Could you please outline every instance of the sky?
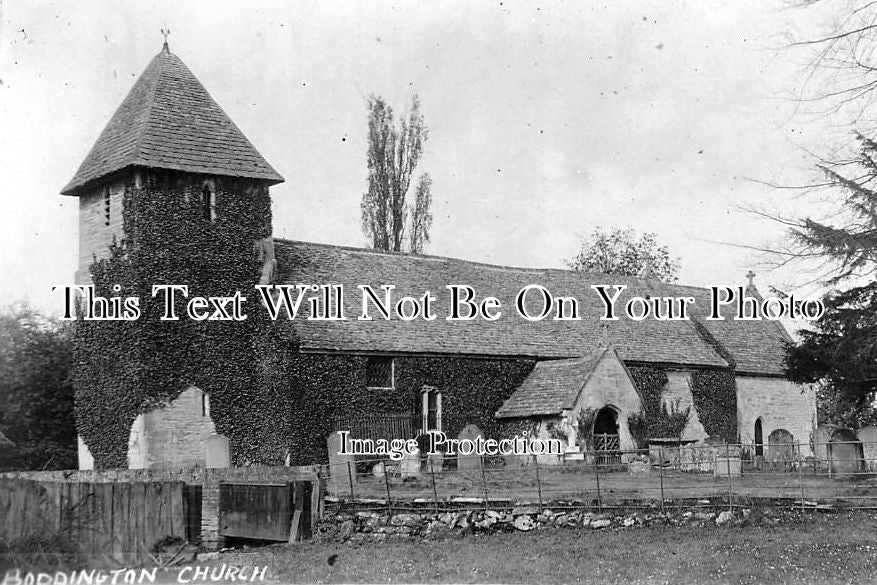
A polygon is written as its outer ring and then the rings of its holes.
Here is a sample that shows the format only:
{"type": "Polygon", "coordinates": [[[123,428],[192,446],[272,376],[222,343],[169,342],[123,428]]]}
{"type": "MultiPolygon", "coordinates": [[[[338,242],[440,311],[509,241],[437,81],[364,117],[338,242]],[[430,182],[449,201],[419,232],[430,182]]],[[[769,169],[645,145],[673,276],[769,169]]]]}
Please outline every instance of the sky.
{"type": "Polygon", "coordinates": [[[811,278],[794,267],[771,271],[747,246],[772,246],[784,238],[784,227],[741,209],[751,205],[795,215],[816,213],[809,203],[768,187],[763,182],[798,183],[813,175],[811,151],[849,130],[802,114],[795,97],[806,60],[784,47],[789,36],[805,37],[826,27],[826,12],[791,7],[786,1],[455,2],[378,1],[298,2],[43,2],[0,0],[0,294],[6,303],[22,300],[54,313],[62,307],[49,288],[73,282],[77,253],[77,199],[59,195],[136,79],[162,46],[161,28],[170,28],[169,44],[266,159],[287,179],[272,189],[275,237],[356,246],[367,245],[360,227],[360,200],[366,185],[366,98],[377,93],[402,113],[416,91],[430,132],[420,168],[433,176],[433,227],[427,253],[515,266],[562,267],[598,225],[652,232],[681,260],[681,283],[703,286],[744,284],[746,271],[755,268],[760,289],[798,287],[811,278]]]}

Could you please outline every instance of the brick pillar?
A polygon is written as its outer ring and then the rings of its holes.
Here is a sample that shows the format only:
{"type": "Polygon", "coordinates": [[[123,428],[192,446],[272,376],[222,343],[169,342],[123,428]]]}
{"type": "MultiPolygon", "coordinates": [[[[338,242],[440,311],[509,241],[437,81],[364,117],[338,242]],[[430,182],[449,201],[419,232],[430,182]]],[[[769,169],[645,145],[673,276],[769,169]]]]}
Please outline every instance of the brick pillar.
{"type": "Polygon", "coordinates": [[[208,468],[204,470],[204,479],[202,495],[201,540],[201,547],[207,551],[216,551],[223,547],[225,539],[219,533],[219,482],[222,470],[208,468]]]}

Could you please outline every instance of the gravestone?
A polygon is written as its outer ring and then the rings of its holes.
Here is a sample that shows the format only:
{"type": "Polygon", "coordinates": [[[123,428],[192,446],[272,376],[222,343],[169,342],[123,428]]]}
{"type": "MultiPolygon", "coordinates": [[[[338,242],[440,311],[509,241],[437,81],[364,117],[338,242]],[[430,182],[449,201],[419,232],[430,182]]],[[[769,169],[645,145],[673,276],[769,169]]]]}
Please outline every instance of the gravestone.
{"type": "MultiPolygon", "coordinates": [[[[458,452],[457,457],[457,466],[459,471],[474,470],[478,470],[481,466],[481,455],[474,451],[469,454],[463,454],[458,452]]],[[[482,436],[481,430],[475,424],[467,424],[458,435],[458,439],[462,441],[464,440],[473,441],[482,436]]]]}
{"type": "Polygon", "coordinates": [[[715,458],[714,467],[714,477],[741,477],[741,457],[734,455],[720,455],[715,458]]]}
{"type": "Polygon", "coordinates": [[[356,471],[354,455],[350,453],[341,453],[342,447],[342,435],[337,431],[330,434],[327,439],[327,448],[329,460],[329,488],[333,493],[337,494],[350,491],[351,478],[356,483],[356,471]]]}
{"type": "Polygon", "coordinates": [[[797,445],[793,436],[790,432],[784,429],[776,429],[769,434],[766,448],[765,459],[771,463],[771,467],[776,470],[787,470],[793,468],[793,463],[797,457],[797,445]]]}
{"type": "Polygon", "coordinates": [[[427,470],[431,470],[434,472],[439,472],[443,471],[444,459],[444,455],[442,451],[437,451],[433,453],[428,453],[426,465],[427,465],[427,470]]]}
{"type": "Polygon", "coordinates": [[[515,469],[522,468],[528,465],[528,461],[526,455],[520,455],[513,454],[504,456],[505,467],[515,469]]]}
{"type": "Polygon", "coordinates": [[[230,467],[230,454],[229,441],[225,436],[218,434],[213,434],[208,436],[205,442],[205,466],[208,468],[226,468],[230,467]]]}
{"type": "Polygon", "coordinates": [[[628,463],[628,470],[630,475],[639,477],[651,475],[651,465],[648,456],[643,456],[636,457],[628,463]]]}
{"type": "Polygon", "coordinates": [[[414,450],[410,455],[407,451],[403,452],[402,458],[400,464],[401,479],[416,478],[420,476],[420,471],[421,463],[419,450],[414,450]]]}
{"type": "Polygon", "coordinates": [[[838,429],[833,433],[828,445],[828,451],[831,472],[842,475],[860,472],[863,468],[862,445],[856,438],[855,434],[850,429],[838,429]]]}
{"type": "Polygon", "coordinates": [[[813,433],[813,448],[814,456],[821,468],[828,468],[828,444],[833,433],[838,427],[831,425],[820,425],[813,433]]]}
{"type": "Polygon", "coordinates": [[[877,427],[873,426],[860,428],[857,434],[857,438],[861,441],[863,452],[866,470],[871,471],[877,471],[877,427]]]}

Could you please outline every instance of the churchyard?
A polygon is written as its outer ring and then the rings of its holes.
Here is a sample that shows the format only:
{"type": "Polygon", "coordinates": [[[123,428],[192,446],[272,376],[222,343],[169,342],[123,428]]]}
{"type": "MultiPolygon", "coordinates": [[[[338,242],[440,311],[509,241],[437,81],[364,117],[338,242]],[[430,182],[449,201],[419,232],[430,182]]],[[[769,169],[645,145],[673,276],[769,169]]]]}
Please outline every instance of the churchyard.
{"type": "Polygon", "coordinates": [[[370,458],[345,452],[339,447],[340,435],[334,432],[327,441],[329,464],[324,468],[329,503],[355,503],[359,506],[433,507],[434,511],[479,505],[500,508],[529,503],[580,507],[659,504],[662,509],[668,505],[720,499],[733,506],[734,502],[749,499],[770,500],[804,508],[831,505],[848,508],[877,506],[877,443],[852,437],[810,444],[774,443],[757,455],[743,445],[685,443],[651,445],[648,450],[577,453],[554,456],[481,456],[473,454],[445,458],[439,453],[427,455],[416,450],[399,453],[396,458],[370,458]]]}
{"type": "Polygon", "coordinates": [[[367,461],[356,464],[358,470],[351,489],[350,480],[343,471],[341,480],[330,493],[330,500],[343,501],[354,500],[384,502],[389,492],[391,500],[426,505],[436,500],[444,507],[456,503],[462,505],[486,501],[499,505],[541,501],[548,502],[567,501],[581,504],[619,505],[636,502],[693,500],[723,498],[755,498],[783,500],[808,506],[831,502],[850,507],[877,505],[877,474],[863,472],[832,476],[823,470],[804,467],[786,470],[746,469],[735,477],[725,473],[686,471],[669,468],[653,467],[647,475],[632,475],[626,465],[585,465],[578,461],[560,465],[534,464],[517,467],[489,467],[473,470],[450,469],[432,472],[427,468],[415,476],[404,478],[390,466],[385,476],[368,469],[379,462],[367,461]]]}

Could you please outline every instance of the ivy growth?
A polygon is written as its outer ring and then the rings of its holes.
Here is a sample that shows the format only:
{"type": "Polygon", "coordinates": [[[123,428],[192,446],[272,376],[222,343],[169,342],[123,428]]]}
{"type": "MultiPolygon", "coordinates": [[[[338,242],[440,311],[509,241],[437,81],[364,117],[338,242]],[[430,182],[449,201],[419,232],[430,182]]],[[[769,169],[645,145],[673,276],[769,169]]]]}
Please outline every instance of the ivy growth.
{"type": "Polygon", "coordinates": [[[415,420],[419,419],[422,401],[421,390],[429,385],[442,394],[442,431],[454,439],[467,424],[476,424],[486,437],[502,438],[536,430],[532,420],[525,419],[508,421],[495,419],[495,412],[529,374],[535,363],[531,360],[395,357],[395,389],[368,388],[365,379],[367,358],[353,355],[301,354],[294,359],[292,379],[295,396],[292,411],[289,447],[292,464],[325,463],[328,459],[325,440],[334,429],[334,420],[340,415],[397,412],[411,413],[415,420]]]}
{"type": "Polygon", "coordinates": [[[733,371],[723,370],[699,370],[692,373],[689,382],[694,405],[704,429],[708,435],[722,438],[727,443],[738,443],[737,405],[735,376],[733,371]]]}
{"type": "Polygon", "coordinates": [[[215,218],[205,216],[203,181],[192,175],[166,172],[148,175],[141,186],[127,185],[123,197],[124,237],[110,246],[109,257],[92,263],[91,274],[97,296],[137,296],[140,300],[141,317],[133,321],[76,321],[74,338],[74,376],[77,425],[99,468],[125,467],[129,432],[136,415],[166,404],[188,387],[196,386],[210,394],[211,414],[218,432],[230,438],[233,462],[279,463],[284,455],[290,419],[289,367],[298,348],[293,335],[274,326],[265,312],[252,306],[261,266],[253,248],[254,241],[271,235],[271,211],[267,187],[257,182],[231,179],[214,180],[215,218]],[[246,321],[194,321],[185,316],[185,297],[175,303],[179,321],[162,321],[164,299],[151,297],[153,284],[186,284],[191,296],[228,296],[253,291],[246,321]]]}
{"type": "Polygon", "coordinates": [[[577,436],[579,445],[586,451],[593,451],[595,447],[594,444],[594,424],[598,413],[598,409],[588,408],[583,408],[579,413],[577,421],[577,436]]]}
{"type": "Polygon", "coordinates": [[[681,410],[678,400],[668,408],[662,397],[663,390],[669,381],[665,370],[659,368],[645,367],[630,367],[630,371],[641,399],[642,409],[640,413],[636,413],[628,417],[628,424],[631,434],[640,448],[646,448],[649,438],[679,438],[684,431],[690,419],[690,407],[681,410]]]}

